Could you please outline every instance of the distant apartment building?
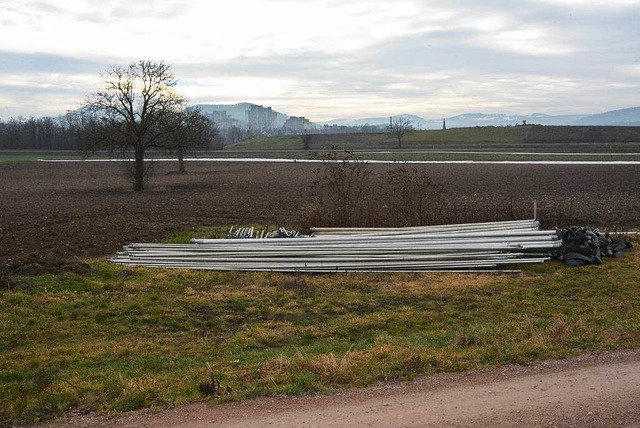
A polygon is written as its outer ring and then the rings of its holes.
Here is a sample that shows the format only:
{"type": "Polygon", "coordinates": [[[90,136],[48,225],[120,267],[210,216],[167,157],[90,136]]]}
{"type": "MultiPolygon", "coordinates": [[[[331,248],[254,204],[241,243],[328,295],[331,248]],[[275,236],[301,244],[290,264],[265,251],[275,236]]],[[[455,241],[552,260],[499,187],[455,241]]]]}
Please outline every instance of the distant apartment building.
{"type": "Polygon", "coordinates": [[[300,117],[290,116],[285,122],[283,126],[286,132],[295,133],[301,133],[307,130],[311,129],[311,122],[304,117],[300,117]]]}
{"type": "Polygon", "coordinates": [[[240,128],[241,124],[239,120],[234,119],[228,115],[226,111],[214,111],[207,114],[208,117],[212,120],[219,130],[224,131],[228,130],[234,127],[240,128]]]}
{"type": "Polygon", "coordinates": [[[250,109],[246,112],[247,118],[247,122],[249,129],[258,132],[273,132],[276,128],[277,113],[270,107],[266,107],[255,105],[251,105],[250,109]]]}
{"type": "Polygon", "coordinates": [[[361,128],[353,126],[347,126],[334,124],[332,125],[325,124],[320,128],[319,128],[318,132],[324,134],[339,134],[352,133],[361,132],[361,128]]]}

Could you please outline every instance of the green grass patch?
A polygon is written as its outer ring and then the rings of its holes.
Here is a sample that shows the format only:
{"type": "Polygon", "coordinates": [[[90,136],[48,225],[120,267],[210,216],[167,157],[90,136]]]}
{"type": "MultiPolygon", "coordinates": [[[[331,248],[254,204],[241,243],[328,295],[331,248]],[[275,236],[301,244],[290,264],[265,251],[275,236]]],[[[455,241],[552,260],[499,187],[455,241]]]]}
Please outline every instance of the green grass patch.
{"type": "MultiPolygon", "coordinates": [[[[457,149],[451,146],[438,149],[405,149],[401,150],[393,149],[375,151],[373,150],[358,149],[351,151],[357,159],[370,160],[393,161],[636,161],[640,160],[640,154],[626,153],[620,147],[613,149],[615,154],[607,153],[598,154],[598,150],[585,149],[592,154],[584,155],[585,147],[573,147],[574,152],[566,152],[571,151],[572,147],[568,146],[563,147],[564,153],[554,149],[536,147],[535,149],[507,146],[500,148],[484,149],[476,151],[469,149],[457,149]]],[[[249,151],[227,150],[200,154],[199,157],[208,157],[222,159],[245,158],[287,159],[312,159],[312,150],[253,150],[249,151]]]]}
{"type": "MultiPolygon", "coordinates": [[[[525,129],[521,127],[476,127],[474,128],[455,128],[447,130],[418,130],[408,133],[403,143],[403,149],[420,148],[431,148],[445,146],[471,145],[480,147],[489,144],[506,145],[504,144],[521,145],[525,129]]],[[[352,134],[317,134],[312,136],[309,150],[328,150],[334,147],[338,149],[390,149],[397,148],[397,140],[391,135],[387,133],[356,133],[352,134]]],[[[226,150],[262,150],[266,149],[275,150],[299,150],[303,148],[302,135],[261,138],[243,141],[226,147],[226,150]]]]}
{"type": "Polygon", "coordinates": [[[462,144],[471,144],[478,145],[490,143],[495,144],[521,144],[525,128],[519,127],[474,127],[472,128],[455,128],[444,130],[435,130],[415,131],[408,134],[405,142],[403,142],[403,147],[416,147],[434,145],[462,144]]]}
{"type": "MultiPolygon", "coordinates": [[[[640,253],[636,249],[622,259],[608,260],[602,266],[567,268],[556,262],[527,268],[521,275],[453,274],[357,274],[303,275],[124,268],[96,260],[88,274],[61,274],[19,278],[22,283],[19,289],[0,291],[0,425],[31,423],[77,409],[112,414],[145,407],[164,408],[199,399],[204,394],[219,402],[264,395],[324,392],[350,386],[363,386],[390,379],[410,379],[422,374],[494,367],[506,364],[529,364],[539,359],[565,357],[597,349],[640,347],[640,253]]],[[[184,242],[194,236],[216,236],[227,231],[207,228],[173,236],[172,242],[184,242]]]]}
{"type": "MultiPolygon", "coordinates": [[[[169,243],[184,244],[189,243],[191,239],[198,238],[216,239],[223,238],[230,231],[230,227],[226,226],[203,226],[176,233],[166,240],[165,242],[169,243]]],[[[232,233],[240,227],[247,228],[254,227],[254,236],[258,237],[263,230],[266,233],[276,231],[279,226],[271,225],[248,224],[236,227],[233,227],[232,233]]]]}
{"type": "Polygon", "coordinates": [[[303,145],[301,136],[278,136],[280,137],[257,138],[243,141],[227,146],[224,150],[243,150],[266,149],[279,150],[298,149],[302,149],[303,145]]]}
{"type": "MultiPolygon", "coordinates": [[[[305,150],[302,136],[285,136],[258,138],[241,142],[227,146],[224,151],[211,154],[216,157],[263,157],[300,158],[310,151],[337,150],[347,150],[362,152],[361,157],[368,159],[393,160],[529,160],[529,157],[500,155],[490,152],[508,151],[519,152],[553,152],[636,153],[640,152],[640,144],[636,140],[624,141],[568,141],[544,140],[526,141],[530,127],[474,127],[472,128],[455,128],[444,130],[419,130],[408,133],[399,150],[396,138],[387,133],[319,134],[311,135],[311,141],[305,150]],[[432,151],[445,150],[453,151],[460,150],[488,152],[484,154],[446,154],[428,153],[432,151]],[[392,151],[392,153],[367,153],[367,151],[392,151]],[[412,151],[423,151],[420,153],[407,153],[412,151]]],[[[598,156],[588,159],[580,156],[573,159],[593,160],[602,159],[598,156]]],[[[557,159],[554,157],[542,158],[535,156],[540,160],[557,159]]]]}
{"type": "Polygon", "coordinates": [[[82,155],[74,151],[32,151],[34,152],[26,151],[4,151],[0,150],[0,163],[15,162],[27,162],[36,161],[42,159],[48,160],[65,159],[80,159],[82,155]]]}
{"type": "Polygon", "coordinates": [[[184,244],[189,243],[191,239],[198,238],[222,238],[229,231],[229,227],[223,226],[203,226],[176,233],[169,238],[166,242],[171,243],[180,243],[184,244]]]}

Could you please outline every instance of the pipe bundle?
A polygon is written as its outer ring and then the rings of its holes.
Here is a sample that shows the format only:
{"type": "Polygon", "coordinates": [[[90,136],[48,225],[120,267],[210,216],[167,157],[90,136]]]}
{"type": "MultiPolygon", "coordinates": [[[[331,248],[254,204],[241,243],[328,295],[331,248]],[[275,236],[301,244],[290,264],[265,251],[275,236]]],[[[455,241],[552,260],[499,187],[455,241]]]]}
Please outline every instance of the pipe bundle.
{"type": "Polygon", "coordinates": [[[218,270],[303,272],[397,271],[466,270],[479,270],[496,269],[506,265],[540,263],[549,260],[551,255],[557,252],[561,244],[556,231],[539,230],[539,223],[533,220],[399,228],[368,229],[364,228],[351,229],[319,228],[312,229],[314,236],[291,239],[256,238],[252,239],[192,239],[190,244],[132,243],[110,260],[114,263],[132,266],[218,270]]]}

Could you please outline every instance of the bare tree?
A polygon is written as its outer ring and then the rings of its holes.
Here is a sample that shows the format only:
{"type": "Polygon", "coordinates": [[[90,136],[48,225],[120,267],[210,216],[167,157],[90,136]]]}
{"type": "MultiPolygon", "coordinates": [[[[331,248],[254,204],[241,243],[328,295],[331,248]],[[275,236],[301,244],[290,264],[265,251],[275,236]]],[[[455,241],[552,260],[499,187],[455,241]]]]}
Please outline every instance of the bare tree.
{"type": "Polygon", "coordinates": [[[175,121],[175,115],[185,109],[186,98],[175,91],[176,82],[169,66],[163,62],[142,60],[125,67],[112,67],[101,75],[104,87],[87,97],[88,110],[94,114],[96,121],[96,126],[91,134],[90,142],[92,148],[108,148],[112,153],[118,151],[123,154],[133,152],[134,160],[133,182],[135,191],[143,191],[145,178],[145,154],[149,148],[162,148],[166,141],[167,136],[180,130],[183,125],[182,121],[175,121]]]}
{"type": "Polygon", "coordinates": [[[302,140],[303,149],[305,150],[309,150],[313,138],[312,134],[307,133],[307,130],[305,130],[304,133],[301,138],[302,140]]]}
{"type": "Polygon", "coordinates": [[[407,119],[395,118],[391,118],[390,124],[388,128],[389,135],[390,134],[398,140],[398,148],[402,148],[402,142],[408,133],[414,130],[414,128],[411,120],[407,119]]]}
{"type": "Polygon", "coordinates": [[[167,135],[165,145],[168,150],[176,155],[178,161],[180,173],[186,173],[184,158],[186,154],[195,149],[221,149],[222,145],[218,130],[213,122],[199,110],[190,108],[175,114],[169,123],[169,127],[177,131],[167,135]]]}

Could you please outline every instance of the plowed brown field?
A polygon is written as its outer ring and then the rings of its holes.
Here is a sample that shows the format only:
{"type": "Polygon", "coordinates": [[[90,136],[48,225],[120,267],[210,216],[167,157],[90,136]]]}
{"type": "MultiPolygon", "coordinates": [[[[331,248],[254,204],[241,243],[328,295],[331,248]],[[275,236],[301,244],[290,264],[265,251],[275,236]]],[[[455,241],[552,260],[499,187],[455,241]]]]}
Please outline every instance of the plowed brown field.
{"type": "MultiPolygon", "coordinates": [[[[155,167],[155,176],[145,192],[133,193],[122,173],[122,164],[115,162],[59,163],[25,162],[0,164],[0,274],[8,274],[36,262],[45,270],[56,271],[75,268],[73,262],[83,257],[111,255],[128,242],[161,240],[180,230],[195,226],[257,223],[299,226],[303,224],[302,207],[307,199],[315,165],[298,163],[221,163],[193,162],[188,164],[188,174],[175,174],[176,165],[159,162],[155,167]]],[[[538,200],[538,214],[546,228],[568,223],[586,224],[618,229],[640,227],[640,167],[632,165],[429,165],[432,178],[443,188],[456,210],[449,218],[456,221],[490,221],[511,216],[527,218],[531,216],[533,199],[538,200]]],[[[394,167],[388,165],[372,165],[374,171],[394,167]]]]}

